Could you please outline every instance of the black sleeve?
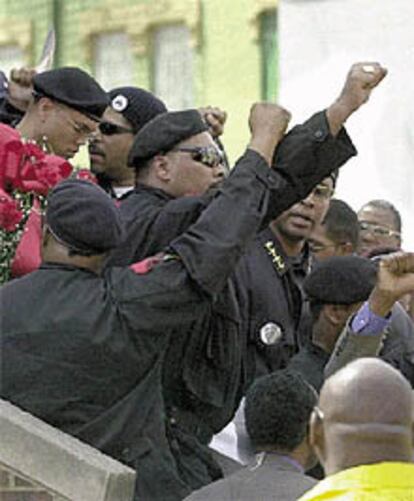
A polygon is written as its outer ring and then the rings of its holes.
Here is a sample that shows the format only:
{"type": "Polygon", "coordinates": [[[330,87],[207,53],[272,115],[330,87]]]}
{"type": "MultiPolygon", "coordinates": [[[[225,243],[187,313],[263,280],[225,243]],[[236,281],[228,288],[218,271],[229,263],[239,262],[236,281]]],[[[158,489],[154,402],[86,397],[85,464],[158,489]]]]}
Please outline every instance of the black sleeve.
{"type": "Polygon", "coordinates": [[[121,203],[120,210],[127,231],[127,235],[123,243],[112,252],[108,262],[108,266],[127,266],[163,251],[173,239],[184,233],[198,218],[210,201],[209,196],[193,197],[184,197],[168,200],[151,197],[145,191],[132,194],[121,203]]]}
{"type": "Polygon", "coordinates": [[[325,111],[314,115],[304,123],[295,127],[288,133],[275,150],[272,166],[279,176],[286,179],[286,190],[281,198],[279,190],[271,190],[268,213],[263,221],[264,226],[294,204],[307,197],[313,187],[357,153],[356,149],[343,127],[335,138],[330,133],[325,111]]]}
{"type": "Polygon", "coordinates": [[[269,188],[279,181],[260,154],[248,149],[239,161],[237,166],[223,187],[197,221],[186,233],[172,242],[170,249],[174,255],[173,259],[156,266],[148,273],[143,275],[135,275],[131,270],[114,268],[105,271],[111,286],[107,289],[112,291],[120,315],[129,325],[131,330],[148,331],[159,334],[186,325],[203,313],[203,308],[207,308],[207,298],[221,291],[244,249],[254,236],[266,211],[269,188]]]}
{"type": "Polygon", "coordinates": [[[184,233],[192,224],[196,222],[200,215],[209,204],[211,198],[207,195],[198,197],[193,196],[176,198],[170,201],[160,209],[154,218],[144,241],[142,242],[145,255],[138,258],[141,258],[153,255],[163,250],[173,240],[184,233]]]}
{"type": "Polygon", "coordinates": [[[16,108],[7,101],[7,98],[2,98],[0,101],[0,122],[13,127],[20,121],[24,114],[24,113],[16,108]]]}

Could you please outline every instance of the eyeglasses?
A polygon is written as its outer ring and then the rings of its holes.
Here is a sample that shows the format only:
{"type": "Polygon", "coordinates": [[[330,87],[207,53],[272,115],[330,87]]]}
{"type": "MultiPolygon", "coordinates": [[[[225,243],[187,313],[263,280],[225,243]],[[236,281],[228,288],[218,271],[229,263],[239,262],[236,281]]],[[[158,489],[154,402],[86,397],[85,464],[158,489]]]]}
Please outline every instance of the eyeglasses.
{"type": "Polygon", "coordinates": [[[98,126],[99,130],[103,135],[107,135],[107,136],[126,133],[130,133],[134,134],[133,130],[110,122],[100,122],[98,126]]]}
{"type": "Polygon", "coordinates": [[[201,163],[206,166],[212,168],[216,167],[224,162],[224,158],[223,154],[219,149],[212,146],[207,147],[186,147],[176,148],[170,151],[187,152],[191,154],[191,158],[195,161],[201,163]]]}
{"type": "Polygon", "coordinates": [[[88,125],[86,123],[82,123],[75,119],[70,115],[70,109],[66,105],[59,103],[55,102],[56,107],[63,116],[65,120],[70,126],[75,133],[79,136],[83,136],[83,137],[87,138],[93,133],[93,129],[88,125]]]}
{"type": "Polygon", "coordinates": [[[359,227],[361,232],[366,232],[378,237],[383,237],[400,236],[400,232],[390,229],[384,226],[372,223],[365,221],[359,221],[359,227]]]}
{"type": "Polygon", "coordinates": [[[321,184],[319,184],[315,186],[316,187],[312,190],[311,195],[320,200],[326,200],[330,199],[333,195],[335,191],[328,186],[321,184]]]}

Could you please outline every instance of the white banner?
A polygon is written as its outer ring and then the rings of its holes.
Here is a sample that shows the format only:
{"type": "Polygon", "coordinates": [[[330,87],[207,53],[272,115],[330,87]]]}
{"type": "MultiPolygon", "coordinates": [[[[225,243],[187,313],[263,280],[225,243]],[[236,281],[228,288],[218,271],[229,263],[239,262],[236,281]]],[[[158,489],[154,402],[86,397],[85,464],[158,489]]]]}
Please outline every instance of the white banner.
{"type": "Polygon", "coordinates": [[[378,61],[390,71],[380,87],[375,90],[369,102],[348,120],[347,127],[359,152],[359,156],[350,161],[341,171],[336,197],[346,200],[356,211],[364,203],[372,199],[383,198],[393,203],[401,213],[403,221],[403,248],[414,251],[414,122],[414,4],[414,0],[280,0],[279,5],[280,88],[279,102],[294,114],[292,123],[297,123],[316,111],[329,105],[339,93],[350,65],[358,61],[378,61]]]}

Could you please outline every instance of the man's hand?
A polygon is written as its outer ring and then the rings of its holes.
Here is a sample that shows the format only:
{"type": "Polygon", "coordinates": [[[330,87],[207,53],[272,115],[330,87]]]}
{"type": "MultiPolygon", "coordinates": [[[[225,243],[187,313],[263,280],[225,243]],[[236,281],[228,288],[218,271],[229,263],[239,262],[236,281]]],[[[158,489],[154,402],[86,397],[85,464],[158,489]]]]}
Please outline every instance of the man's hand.
{"type": "Polygon", "coordinates": [[[360,108],[361,105],[367,102],[373,89],[383,80],[387,73],[386,69],[376,62],[368,62],[364,63],[357,63],[353,65],[349,71],[343,88],[340,95],[337,99],[327,110],[327,117],[331,132],[335,136],[350,115],[360,108]]]}
{"type": "Polygon", "coordinates": [[[291,118],[291,114],[279,105],[268,103],[255,103],[250,110],[249,125],[251,133],[251,140],[249,144],[249,148],[254,150],[261,154],[271,166],[274,150],[285,134],[287,127],[291,118]]]}
{"type": "Polygon", "coordinates": [[[224,126],[227,118],[227,113],[219,108],[217,107],[208,106],[206,107],[197,109],[208,126],[211,134],[214,138],[218,137],[222,135],[224,130],[224,126]]]}
{"type": "Polygon", "coordinates": [[[15,107],[21,111],[26,111],[31,98],[33,89],[32,85],[34,76],[37,72],[33,69],[25,68],[20,68],[11,70],[10,77],[8,84],[8,101],[15,107]]]}
{"type": "Polygon", "coordinates": [[[390,311],[395,303],[406,294],[414,291],[414,253],[397,252],[383,257],[379,264],[377,283],[370,296],[369,302],[370,310],[380,316],[386,316],[390,311]]]}

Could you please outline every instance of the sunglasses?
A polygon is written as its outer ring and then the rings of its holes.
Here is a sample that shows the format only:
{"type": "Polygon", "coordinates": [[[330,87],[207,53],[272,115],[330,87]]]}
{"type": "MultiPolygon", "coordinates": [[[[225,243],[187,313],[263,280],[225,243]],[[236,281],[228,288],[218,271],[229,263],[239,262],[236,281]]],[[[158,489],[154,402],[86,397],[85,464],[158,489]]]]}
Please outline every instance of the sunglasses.
{"type": "Polygon", "coordinates": [[[395,231],[383,226],[371,223],[365,221],[361,221],[359,224],[360,231],[372,234],[379,237],[383,237],[400,236],[400,233],[397,231],[395,231]]]}
{"type": "Polygon", "coordinates": [[[99,130],[103,135],[107,135],[107,136],[126,133],[130,133],[134,134],[134,130],[109,122],[100,122],[98,126],[99,130]]]}
{"type": "Polygon", "coordinates": [[[216,167],[224,162],[224,155],[219,149],[212,146],[207,147],[188,147],[176,148],[171,151],[187,152],[191,154],[191,158],[195,161],[201,163],[206,166],[212,168],[216,167]]]}

